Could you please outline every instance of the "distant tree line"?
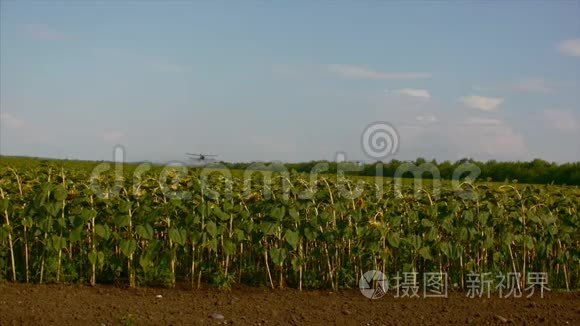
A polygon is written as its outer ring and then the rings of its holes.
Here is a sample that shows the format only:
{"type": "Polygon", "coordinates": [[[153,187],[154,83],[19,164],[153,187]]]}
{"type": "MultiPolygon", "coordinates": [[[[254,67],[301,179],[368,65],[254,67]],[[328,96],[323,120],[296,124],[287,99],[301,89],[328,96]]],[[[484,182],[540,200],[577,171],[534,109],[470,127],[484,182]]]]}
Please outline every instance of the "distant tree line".
{"type": "MultiPolygon", "coordinates": [[[[287,170],[305,173],[309,173],[315,169],[319,169],[321,173],[336,173],[339,169],[347,175],[372,176],[377,175],[377,165],[382,163],[382,173],[386,178],[395,176],[399,168],[404,164],[412,169],[418,169],[422,166],[435,166],[439,172],[440,178],[445,179],[452,179],[457,168],[466,164],[474,164],[480,169],[479,180],[502,182],[507,181],[511,182],[515,180],[519,183],[572,185],[580,185],[580,162],[570,163],[561,163],[549,162],[539,159],[527,162],[500,162],[493,160],[482,162],[469,159],[463,159],[455,162],[445,161],[441,162],[419,158],[414,161],[405,161],[393,160],[389,162],[366,164],[349,162],[341,163],[330,161],[315,161],[296,163],[281,163],[277,162],[261,163],[236,163],[220,162],[231,169],[248,169],[287,170]]],[[[434,176],[429,173],[424,173],[423,177],[428,179],[434,176]]],[[[413,173],[404,173],[402,177],[413,177],[413,173]]]]}
{"type": "MultiPolygon", "coordinates": [[[[580,185],[580,162],[568,163],[562,163],[548,162],[540,159],[536,159],[528,162],[499,162],[495,160],[484,162],[466,158],[454,162],[448,161],[440,162],[419,158],[414,161],[404,161],[394,160],[387,162],[378,162],[367,164],[352,162],[337,163],[336,161],[315,161],[292,163],[270,162],[244,162],[240,163],[218,162],[223,166],[231,169],[281,170],[295,171],[301,173],[309,173],[316,169],[321,173],[328,173],[335,174],[339,170],[343,171],[345,175],[372,176],[377,176],[377,165],[382,163],[382,176],[387,177],[393,177],[397,175],[397,171],[403,166],[403,170],[408,171],[401,176],[407,178],[414,178],[413,171],[421,170],[421,167],[436,167],[441,179],[451,180],[459,167],[468,164],[477,166],[480,172],[476,179],[480,181],[511,182],[515,180],[519,183],[572,185],[580,185]]],[[[20,162],[32,165],[58,163],[64,166],[93,168],[99,161],[62,160],[28,157],[6,156],[0,155],[0,165],[11,165],[20,162]]],[[[127,163],[127,168],[136,167],[140,162],[127,163]]],[[[433,178],[432,174],[426,172],[421,175],[427,179],[433,178]]],[[[162,164],[153,164],[161,169],[162,164]]],[[[468,174],[461,174],[462,179],[468,174]]]]}

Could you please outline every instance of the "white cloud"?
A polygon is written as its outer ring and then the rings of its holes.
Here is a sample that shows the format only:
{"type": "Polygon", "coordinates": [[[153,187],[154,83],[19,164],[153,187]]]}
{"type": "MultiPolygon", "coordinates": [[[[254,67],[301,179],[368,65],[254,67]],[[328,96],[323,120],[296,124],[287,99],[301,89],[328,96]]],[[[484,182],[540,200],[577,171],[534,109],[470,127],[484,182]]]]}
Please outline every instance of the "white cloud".
{"type": "Polygon", "coordinates": [[[289,156],[291,157],[297,153],[297,145],[293,142],[288,142],[283,139],[274,139],[271,135],[265,136],[252,135],[248,137],[248,143],[249,143],[271,154],[275,155],[278,159],[284,156],[289,156]]]}
{"type": "Polygon", "coordinates": [[[188,65],[175,64],[169,63],[160,63],[158,64],[154,64],[153,67],[154,69],[162,72],[171,73],[181,73],[188,72],[192,70],[192,67],[188,65]]]}
{"type": "Polygon", "coordinates": [[[0,122],[5,126],[8,128],[13,129],[18,129],[23,127],[24,126],[24,122],[20,119],[9,113],[5,112],[1,112],[0,115],[0,122]]]}
{"type": "Polygon", "coordinates": [[[472,96],[460,97],[459,101],[468,107],[477,109],[485,111],[493,111],[504,101],[503,98],[490,97],[478,96],[474,95],[472,96]]]}
{"type": "Polygon", "coordinates": [[[335,74],[345,78],[354,79],[375,79],[380,80],[409,79],[413,79],[430,78],[432,74],[421,72],[399,72],[391,73],[378,71],[370,69],[365,67],[352,65],[332,64],[326,66],[327,70],[335,74]]]}
{"type": "Polygon", "coordinates": [[[487,118],[481,117],[471,117],[466,120],[466,124],[473,125],[500,125],[504,122],[503,121],[496,119],[487,118]]]}
{"type": "Polygon", "coordinates": [[[277,76],[293,78],[299,77],[302,73],[301,69],[284,65],[274,65],[271,69],[272,73],[277,76]]]}
{"type": "Polygon", "coordinates": [[[465,119],[457,121],[454,115],[446,117],[440,117],[438,123],[427,124],[405,125],[398,127],[400,138],[405,140],[405,146],[400,149],[400,154],[411,158],[419,156],[446,159],[457,159],[465,157],[470,157],[480,160],[494,159],[499,160],[524,160],[530,158],[524,135],[514,130],[511,126],[504,122],[500,123],[491,120],[472,120],[480,124],[468,124],[465,119]]]}
{"type": "Polygon", "coordinates": [[[527,78],[513,84],[511,88],[516,91],[523,92],[535,93],[552,94],[554,93],[553,85],[549,82],[542,78],[527,78]]]}
{"type": "Polygon", "coordinates": [[[549,81],[543,78],[539,77],[530,77],[513,82],[509,83],[505,83],[493,86],[472,86],[473,91],[482,92],[480,91],[493,92],[509,92],[532,93],[539,93],[547,95],[554,94],[556,86],[555,83],[549,81]]]}
{"type": "Polygon", "coordinates": [[[580,38],[575,38],[577,39],[573,39],[565,40],[563,41],[558,44],[558,50],[559,50],[561,54],[569,56],[580,57],[580,38]]]}
{"type": "Polygon", "coordinates": [[[564,132],[575,132],[578,128],[578,123],[576,119],[573,114],[569,111],[553,109],[548,110],[544,110],[543,117],[548,124],[552,127],[564,132]]]}
{"type": "Polygon", "coordinates": [[[422,99],[427,100],[431,99],[431,95],[428,90],[422,89],[414,89],[407,88],[403,89],[400,89],[392,90],[392,93],[418,98],[422,99]]]}
{"type": "Polygon", "coordinates": [[[450,146],[457,149],[462,153],[467,156],[478,158],[511,159],[526,159],[528,152],[523,135],[514,131],[511,127],[502,123],[500,124],[474,125],[465,125],[455,129],[455,133],[448,139],[450,146]],[[457,137],[458,134],[462,136],[457,137]]]}
{"type": "Polygon", "coordinates": [[[437,118],[435,116],[431,115],[424,115],[420,116],[417,116],[416,119],[417,121],[424,122],[436,122],[437,120],[437,118]]]}
{"type": "Polygon", "coordinates": [[[30,37],[37,40],[46,41],[59,41],[71,39],[69,38],[71,37],[66,34],[56,30],[48,26],[40,24],[23,24],[25,25],[20,25],[20,29],[30,37]]]}
{"type": "Polygon", "coordinates": [[[118,143],[124,136],[125,135],[121,132],[117,131],[106,131],[102,136],[102,137],[105,142],[112,143],[118,143]]]}

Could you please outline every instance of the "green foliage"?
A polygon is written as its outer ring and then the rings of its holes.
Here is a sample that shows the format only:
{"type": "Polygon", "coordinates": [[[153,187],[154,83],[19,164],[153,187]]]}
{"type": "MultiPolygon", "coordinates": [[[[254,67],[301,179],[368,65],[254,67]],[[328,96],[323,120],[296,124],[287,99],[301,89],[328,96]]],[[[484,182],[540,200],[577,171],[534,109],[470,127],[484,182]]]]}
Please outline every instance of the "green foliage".
{"type": "MultiPolygon", "coordinates": [[[[65,162],[60,167],[50,162],[9,161],[0,163],[0,279],[36,282],[56,281],[104,283],[130,282],[135,279],[139,284],[171,286],[185,279],[212,283],[226,290],[236,282],[259,285],[323,288],[356,287],[358,278],[366,270],[379,269],[389,274],[413,270],[422,272],[443,271],[448,273],[450,284],[459,283],[468,271],[545,271],[550,273],[550,287],[555,288],[578,287],[580,283],[580,213],[580,190],[576,187],[537,185],[470,183],[462,191],[470,190],[474,197],[459,196],[463,193],[445,184],[439,196],[424,195],[430,191],[428,186],[419,193],[409,183],[396,190],[386,178],[380,186],[370,179],[349,177],[339,181],[327,176],[318,176],[315,183],[310,183],[309,176],[297,173],[272,173],[272,184],[264,188],[262,174],[255,172],[247,185],[240,176],[229,179],[216,172],[202,178],[200,170],[192,169],[176,183],[167,182],[172,192],[188,191],[193,195],[184,199],[176,199],[158,182],[161,171],[157,169],[148,170],[136,184],[115,185],[113,171],[103,173],[98,179],[100,193],[94,191],[90,177],[92,166],[86,163],[65,162]],[[360,189],[363,195],[354,199],[340,189],[360,189]],[[286,179],[292,187],[283,187],[286,179]]],[[[131,165],[124,167],[124,180],[133,180],[131,165]]],[[[534,166],[550,167],[535,161],[534,166]]],[[[168,181],[176,176],[168,173],[168,181]]]]}

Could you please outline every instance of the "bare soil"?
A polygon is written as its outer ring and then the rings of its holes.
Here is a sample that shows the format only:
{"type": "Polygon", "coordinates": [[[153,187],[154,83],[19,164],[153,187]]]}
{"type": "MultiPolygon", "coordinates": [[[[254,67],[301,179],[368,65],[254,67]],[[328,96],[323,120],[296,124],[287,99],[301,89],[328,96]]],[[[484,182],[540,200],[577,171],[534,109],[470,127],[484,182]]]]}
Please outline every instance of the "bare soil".
{"type": "Polygon", "coordinates": [[[517,298],[503,299],[498,297],[469,299],[462,293],[451,293],[448,298],[393,298],[391,292],[379,299],[369,300],[356,289],[336,292],[326,291],[300,291],[292,289],[276,290],[241,286],[228,291],[221,291],[209,287],[197,290],[186,289],[146,288],[130,289],[111,286],[55,285],[36,285],[0,283],[0,325],[199,325],[235,324],[248,325],[268,324],[279,325],[320,325],[324,324],[351,325],[452,324],[505,324],[534,325],[539,324],[580,325],[580,292],[562,293],[546,293],[543,299],[537,293],[531,298],[517,298]]]}

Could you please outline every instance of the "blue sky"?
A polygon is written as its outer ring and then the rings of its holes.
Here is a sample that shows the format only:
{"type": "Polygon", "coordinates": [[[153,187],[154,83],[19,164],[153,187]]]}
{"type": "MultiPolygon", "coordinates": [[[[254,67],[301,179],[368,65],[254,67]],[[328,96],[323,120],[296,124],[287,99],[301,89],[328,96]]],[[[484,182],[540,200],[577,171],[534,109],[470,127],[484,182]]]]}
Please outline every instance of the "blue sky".
{"type": "Polygon", "coordinates": [[[1,0],[0,5],[0,67],[0,154],[110,160],[114,144],[124,145],[128,160],[184,160],[184,152],[212,152],[229,161],[334,159],[337,152],[345,153],[348,159],[367,160],[360,141],[365,127],[377,121],[387,121],[398,130],[399,149],[391,158],[412,159],[418,157],[455,160],[466,156],[478,159],[523,160],[538,158],[559,162],[580,161],[580,1],[454,2],[337,1],[297,2],[249,2],[239,3],[182,1],[166,3],[150,1],[116,3],[112,1],[36,2],[1,0]]]}

